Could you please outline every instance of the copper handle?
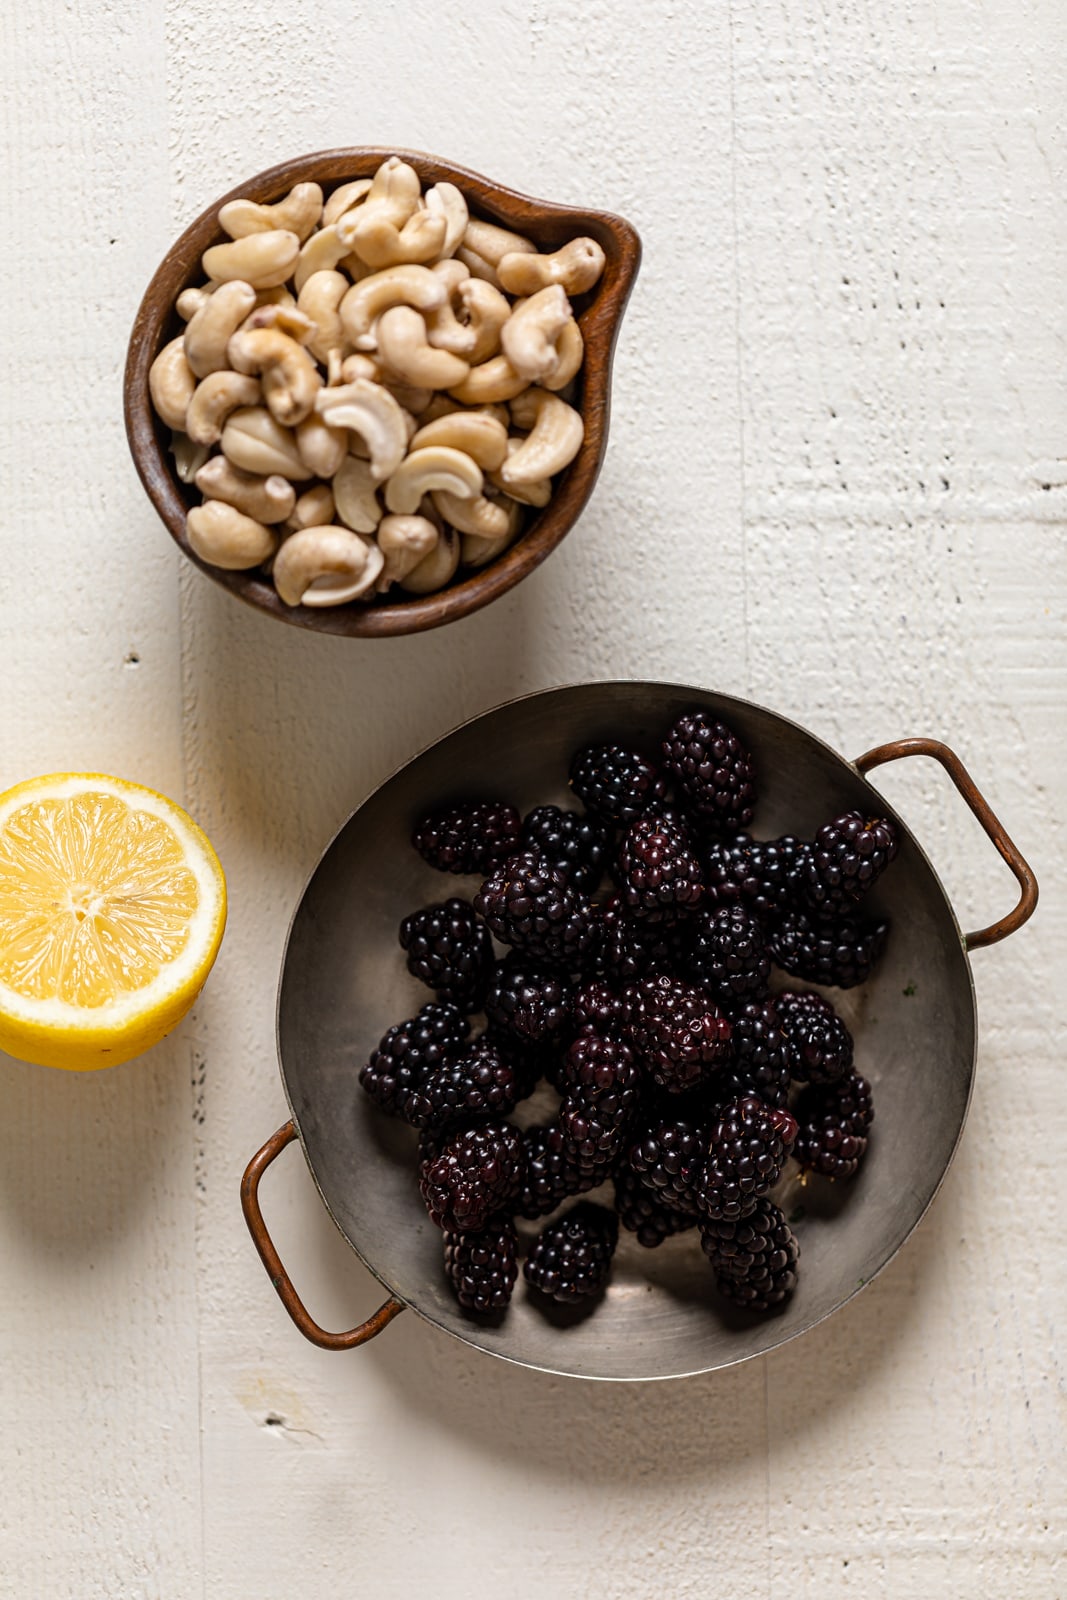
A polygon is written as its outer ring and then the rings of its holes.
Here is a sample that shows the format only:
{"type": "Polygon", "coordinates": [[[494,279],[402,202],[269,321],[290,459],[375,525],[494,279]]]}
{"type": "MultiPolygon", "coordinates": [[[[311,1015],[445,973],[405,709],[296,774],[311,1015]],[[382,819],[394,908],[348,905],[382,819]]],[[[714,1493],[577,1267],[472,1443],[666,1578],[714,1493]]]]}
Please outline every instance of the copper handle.
{"type": "Polygon", "coordinates": [[[404,1309],[404,1303],[392,1296],[370,1317],[356,1328],[340,1334],[330,1333],[315,1322],[303,1304],[282,1264],[264,1221],[258,1198],[259,1183],[267,1168],[288,1144],[297,1137],[295,1124],[290,1120],[274,1134],[252,1158],[243,1175],[241,1186],[242,1210],[255,1247],[282,1302],[299,1331],[312,1343],[327,1350],[347,1350],[360,1345],[375,1337],[404,1309]]]}
{"type": "Polygon", "coordinates": [[[1038,899],[1038,885],[1033,872],[978,789],[957,755],[940,741],[921,738],[911,738],[892,742],[878,747],[861,756],[854,764],[864,776],[873,768],[908,756],[925,755],[939,762],[950,776],[963,799],[977,819],[1020,885],[1020,900],[1011,912],[988,927],[965,935],[965,948],[969,951],[998,942],[1019,929],[1033,915],[1038,899]]]}

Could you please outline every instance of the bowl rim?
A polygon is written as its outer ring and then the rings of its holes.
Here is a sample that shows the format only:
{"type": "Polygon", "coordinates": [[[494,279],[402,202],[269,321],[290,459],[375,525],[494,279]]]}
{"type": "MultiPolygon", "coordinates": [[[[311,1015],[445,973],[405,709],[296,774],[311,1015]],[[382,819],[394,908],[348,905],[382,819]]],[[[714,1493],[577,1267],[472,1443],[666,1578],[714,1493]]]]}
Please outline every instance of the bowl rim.
{"type": "Polygon", "coordinates": [[[592,493],[605,454],[609,421],[612,360],[623,314],[641,262],[641,242],[634,226],[618,214],[534,198],[442,157],[399,147],[358,145],[315,152],[287,159],[252,176],[208,204],[169,247],[145,290],[131,330],[123,379],[125,428],[134,465],[149,498],[174,541],[189,560],[215,582],[252,607],[300,629],[350,637],[382,637],[423,631],[466,616],[507,592],[545,560],[573,527],[592,493]],[[586,341],[580,405],[586,432],[577,457],[561,476],[549,505],[534,517],[516,542],[493,562],[434,594],[391,603],[322,608],[284,606],[270,583],[252,573],[225,571],[199,558],[184,535],[187,504],[180,490],[163,437],[169,432],[154,413],[147,388],[150,367],[176,317],[173,302],[197,272],[204,249],[224,236],[216,218],[221,207],[234,198],[273,201],[299,181],[320,181],[326,189],[373,168],[392,155],[412,164],[423,183],[452,182],[461,187],[477,212],[519,231],[564,225],[596,237],[609,256],[604,274],[576,315],[586,341]]]}

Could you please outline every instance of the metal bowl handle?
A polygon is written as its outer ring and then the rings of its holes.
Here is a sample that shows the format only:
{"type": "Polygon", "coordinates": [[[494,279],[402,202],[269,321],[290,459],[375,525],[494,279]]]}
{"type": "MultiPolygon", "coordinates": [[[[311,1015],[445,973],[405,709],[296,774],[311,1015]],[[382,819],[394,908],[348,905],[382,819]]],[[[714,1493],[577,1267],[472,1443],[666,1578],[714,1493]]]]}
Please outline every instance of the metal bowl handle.
{"type": "Polygon", "coordinates": [[[356,1328],[340,1334],[330,1333],[315,1322],[303,1304],[282,1264],[266,1226],[259,1203],[258,1192],[260,1180],[267,1168],[288,1144],[297,1137],[295,1124],[290,1120],[274,1134],[252,1158],[243,1175],[241,1186],[241,1203],[245,1219],[257,1251],[282,1302],[299,1331],[312,1343],[326,1350],[347,1350],[358,1346],[375,1337],[405,1308],[403,1302],[392,1296],[370,1317],[356,1328]]]}
{"type": "Polygon", "coordinates": [[[964,941],[967,951],[998,942],[1019,929],[1033,914],[1038,900],[1038,887],[1035,875],[978,789],[958,756],[944,744],[933,739],[911,738],[892,742],[873,749],[858,758],[854,764],[862,775],[876,767],[908,756],[925,755],[939,762],[950,776],[963,799],[977,819],[1020,885],[1020,899],[1012,911],[989,927],[967,934],[964,941]]]}

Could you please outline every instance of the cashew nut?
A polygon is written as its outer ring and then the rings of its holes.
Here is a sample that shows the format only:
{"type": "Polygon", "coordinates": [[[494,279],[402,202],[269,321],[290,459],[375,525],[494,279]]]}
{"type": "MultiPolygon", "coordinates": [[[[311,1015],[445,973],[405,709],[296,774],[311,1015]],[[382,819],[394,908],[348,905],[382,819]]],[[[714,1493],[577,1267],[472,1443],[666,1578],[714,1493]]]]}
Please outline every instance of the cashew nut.
{"type": "Polygon", "coordinates": [[[163,347],[152,362],[149,373],[149,392],[155,409],[164,422],[171,428],[184,431],[188,406],[196,387],[196,377],[186,358],[183,336],[179,336],[163,347]]]}
{"type": "Polygon", "coordinates": [[[332,225],[346,212],[357,205],[366,197],[372,186],[372,178],[360,178],[341,185],[331,193],[325,203],[321,220],[324,227],[332,225]]]}
{"type": "Polygon", "coordinates": [[[300,309],[296,301],[289,295],[287,302],[271,302],[258,305],[241,326],[240,333],[265,328],[274,328],[287,335],[301,345],[308,345],[315,332],[315,326],[310,316],[300,309]]]}
{"type": "Polygon", "coordinates": [[[428,594],[441,589],[451,581],[459,564],[460,554],[460,539],[452,529],[443,529],[435,546],[406,576],[399,580],[401,589],[414,594],[428,594]]]}
{"type": "Polygon", "coordinates": [[[339,312],[340,303],[352,286],[342,271],[322,270],[311,275],[302,286],[298,299],[298,308],[313,323],[313,331],[307,343],[313,355],[323,364],[327,364],[331,350],[340,350],[346,339],[339,312]]]}
{"type": "Polygon", "coordinates": [[[427,340],[427,329],[424,317],[410,306],[400,304],[385,312],[376,323],[378,351],[381,360],[390,371],[409,384],[432,389],[450,389],[463,382],[470,370],[467,362],[445,350],[434,350],[427,340]]]}
{"type": "Polygon", "coordinates": [[[328,484],[319,483],[310,488],[297,498],[290,515],[285,521],[286,532],[294,532],[307,527],[328,525],[333,522],[335,509],[332,491],[328,484]]]}
{"type": "Polygon", "coordinates": [[[232,365],[240,373],[260,373],[265,401],[275,420],[286,426],[296,425],[309,415],[323,381],[312,358],[307,351],[292,338],[275,327],[241,329],[231,339],[228,349],[232,365]]]}
{"type": "Polygon", "coordinates": [[[350,384],[321,390],[315,402],[316,409],[332,426],[351,429],[363,439],[369,449],[372,474],[377,483],[393,474],[403,459],[407,449],[408,431],[403,410],[391,394],[382,386],[364,379],[356,379],[350,384]]]}
{"type": "Polygon", "coordinates": [[[260,385],[257,378],[230,371],[215,371],[199,383],[188,405],[186,416],[186,431],[192,441],[202,445],[213,445],[219,441],[227,417],[238,407],[254,406],[260,400],[260,385]]]}
{"type": "Polygon", "coordinates": [[[245,472],[233,466],[224,455],[216,455],[202,465],[195,475],[195,481],[206,500],[223,501],[233,506],[244,515],[264,524],[280,523],[292,515],[296,498],[292,484],[277,473],[264,477],[245,472]]]}
{"type": "Polygon", "coordinates": [[[267,288],[263,288],[256,291],[256,309],[271,306],[292,309],[296,304],[296,299],[285,284],[267,288]]]}
{"type": "Polygon", "coordinates": [[[457,319],[453,305],[453,298],[461,284],[469,280],[469,270],[461,263],[454,260],[446,260],[437,263],[432,269],[446,286],[447,298],[439,310],[426,314],[429,343],[435,348],[443,349],[468,359],[475,346],[477,337],[475,330],[457,319]]]}
{"type": "Polygon", "coordinates": [[[208,447],[194,443],[182,430],[171,429],[170,449],[175,461],[175,471],[181,483],[192,483],[209,457],[208,447]]]}
{"type": "Polygon", "coordinates": [[[423,497],[438,489],[448,490],[460,498],[467,498],[480,494],[483,486],[483,476],[478,464],[463,452],[446,446],[430,446],[410,453],[391,476],[385,486],[386,505],[390,512],[412,514],[417,510],[423,497]]]}
{"type": "Polygon", "coordinates": [[[347,253],[347,249],[338,238],[335,224],[324,228],[311,235],[301,248],[293,276],[294,286],[298,295],[309,278],[315,273],[322,270],[334,270],[347,253]]]}
{"type": "Polygon", "coordinates": [[[511,304],[498,288],[480,278],[471,276],[457,288],[457,296],[470,328],[475,332],[475,344],[468,357],[473,367],[481,365],[500,352],[500,331],[511,315],[511,304]]]}
{"type": "Polygon", "coordinates": [[[439,528],[433,521],[423,515],[386,515],[379,523],[376,534],[378,546],[384,556],[384,565],[377,584],[378,591],[382,592],[395,583],[400,582],[434,550],[441,536],[439,528]]]}
{"type": "Polygon", "coordinates": [[[433,214],[443,216],[446,224],[445,233],[439,252],[439,259],[445,260],[451,257],[462,241],[469,222],[469,213],[466,201],[461,191],[453,184],[441,181],[425,192],[424,201],[427,210],[433,214]]]}
{"type": "MultiPolygon", "coordinates": [[[[415,170],[395,156],[391,157],[378,168],[364,202],[338,219],[347,247],[370,265],[384,267],[397,261],[420,259],[416,257],[388,253],[399,243],[400,233],[416,214],[421,197],[421,187],[415,170]]],[[[444,219],[432,219],[438,248],[444,237],[444,219]]],[[[415,230],[423,243],[424,226],[421,222],[415,230]]]]}
{"type": "Polygon", "coordinates": [[[449,389],[453,398],[465,404],[476,405],[511,400],[520,395],[529,387],[529,381],[517,373],[502,353],[477,366],[473,366],[464,380],[449,389]]]}
{"type": "Polygon", "coordinates": [[[383,517],[383,511],[376,494],[376,482],[369,462],[349,454],[332,476],[332,489],[337,518],[355,532],[370,534],[377,528],[383,517]]]}
{"type": "Polygon", "coordinates": [[[302,481],[314,476],[300,457],[292,431],[279,424],[265,407],[239,408],[230,414],[223,429],[221,444],[223,453],[234,466],[256,475],[265,476],[277,473],[292,481],[302,481]]]}
{"type": "Polygon", "coordinates": [[[435,260],[440,253],[446,234],[446,218],[422,207],[400,229],[371,211],[369,200],[367,205],[351,214],[357,219],[350,232],[345,227],[347,218],[343,217],[337,225],[339,237],[348,236],[355,252],[367,265],[377,270],[399,263],[421,263],[435,260]]]}
{"type": "Polygon", "coordinates": [[[307,238],[320,219],[324,207],[321,187],[315,182],[303,182],[296,185],[281,201],[271,204],[261,204],[245,199],[238,199],[223,205],[218,214],[219,224],[232,239],[239,239],[255,233],[281,229],[294,232],[301,241],[307,238]]]}
{"type": "MultiPolygon", "coordinates": [[[[540,479],[528,483],[504,485],[500,470],[496,470],[489,473],[489,480],[495,488],[521,504],[540,509],[548,504],[552,495],[552,484],[549,478],[540,479]]],[[[508,439],[506,459],[510,459],[523,445],[524,440],[512,437],[508,439]]]]}
{"type": "Polygon", "coordinates": [[[508,443],[507,429],[501,422],[486,412],[456,410],[423,425],[408,444],[411,451],[434,445],[446,446],[462,452],[472,458],[484,471],[492,471],[500,468],[506,458],[508,443]]]}
{"type": "Polygon", "coordinates": [[[512,500],[505,508],[507,525],[497,538],[483,537],[474,533],[464,533],[461,540],[461,559],[464,565],[477,568],[487,565],[513,543],[521,528],[522,512],[512,500]]]}
{"type": "Polygon", "coordinates": [[[536,254],[536,246],[526,237],[480,219],[471,218],[463,237],[463,247],[477,254],[483,261],[495,269],[506,254],[518,252],[536,254]]]}
{"type": "Polygon", "coordinates": [[[332,478],[346,458],[348,449],[348,437],[345,428],[329,424],[322,416],[313,412],[295,426],[297,447],[302,459],[315,475],[322,478],[332,478]]]}
{"type": "Polygon", "coordinates": [[[558,369],[560,358],[556,347],[563,330],[571,319],[571,307],[566,295],[560,285],[549,285],[515,307],[501,331],[501,348],[515,371],[534,383],[553,376],[558,369]]]}
{"type": "Polygon", "coordinates": [[[581,446],[584,435],[584,425],[580,414],[557,396],[539,388],[533,388],[512,402],[511,413],[517,426],[531,430],[519,449],[509,456],[499,474],[506,490],[553,476],[573,460],[581,446]]]}
{"type": "Polygon", "coordinates": [[[572,316],[562,329],[556,347],[559,363],[554,374],[541,380],[542,387],[557,392],[565,387],[577,374],[584,358],[584,341],[579,325],[572,316]]]}
{"type": "Polygon", "coordinates": [[[494,543],[507,535],[513,519],[506,508],[483,495],[460,498],[444,490],[435,490],[432,494],[434,506],[447,523],[463,534],[474,536],[494,543]]]}
{"type": "Polygon", "coordinates": [[[339,371],[340,383],[345,384],[354,382],[358,378],[364,378],[376,383],[381,381],[381,368],[372,356],[354,352],[342,360],[339,371]]]}
{"type": "Polygon", "coordinates": [[[201,378],[228,366],[227,348],[230,339],[255,307],[256,292],[248,282],[235,280],[223,284],[199,305],[190,319],[184,332],[184,345],[186,357],[193,372],[201,378]]]}
{"type": "Polygon", "coordinates": [[[289,230],[277,229],[265,232],[250,234],[231,242],[210,247],[203,255],[202,266],[206,275],[221,282],[240,280],[257,289],[282,285],[293,273],[301,248],[298,236],[289,230]]]}
{"type": "Polygon", "coordinates": [[[455,258],[467,267],[472,277],[486,282],[500,293],[501,287],[495,268],[477,252],[462,244],[455,251],[455,258]]]}
{"type": "Polygon", "coordinates": [[[448,295],[447,284],[428,268],[414,263],[391,267],[370,275],[351,287],[342,299],[339,309],[343,328],[350,342],[359,350],[372,350],[376,348],[376,339],[371,330],[377,319],[389,309],[403,305],[425,312],[437,310],[444,305],[448,295]]]}
{"type": "Polygon", "coordinates": [[[530,296],[550,285],[560,285],[569,296],[591,289],[603,272],[606,258],[602,247],[592,238],[582,237],[572,240],[556,252],[547,255],[518,253],[504,255],[495,263],[501,284],[507,292],[521,296],[530,296]]]}
{"type": "Polygon", "coordinates": [[[372,589],[385,563],[381,553],[350,530],[333,525],[307,527],[296,532],[284,541],[275,559],[273,576],[278,595],[286,605],[333,606],[347,603],[372,589]]]}
{"type": "Polygon", "coordinates": [[[212,291],[208,286],[199,287],[191,286],[181,291],[175,303],[175,308],[182,320],[188,322],[192,317],[209,299],[212,291]]]}
{"type": "Polygon", "coordinates": [[[209,500],[187,512],[186,533],[191,548],[204,561],[227,570],[245,570],[259,565],[273,554],[277,545],[277,536],[273,530],[222,501],[209,500]]]}

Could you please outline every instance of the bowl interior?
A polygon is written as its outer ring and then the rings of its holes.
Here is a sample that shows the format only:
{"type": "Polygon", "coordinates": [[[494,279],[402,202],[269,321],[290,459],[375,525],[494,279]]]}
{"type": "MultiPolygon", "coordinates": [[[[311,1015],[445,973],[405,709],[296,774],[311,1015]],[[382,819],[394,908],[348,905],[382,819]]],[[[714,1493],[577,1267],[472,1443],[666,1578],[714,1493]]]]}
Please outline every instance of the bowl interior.
{"type": "Polygon", "coordinates": [[[948,901],[928,861],[903,823],[901,853],[870,899],[893,923],[887,952],[867,986],[831,994],[857,1039],[856,1066],[872,1083],[877,1111],[867,1161],[849,1186],[787,1176],[775,1197],[789,1215],[804,1210],[795,1227],[802,1249],[798,1290],[784,1312],[764,1319],[729,1309],[717,1297],[695,1232],[648,1251],[623,1231],[609,1290],[594,1314],[582,1320],[550,1319],[529,1300],[520,1279],[511,1308],[498,1327],[478,1325],[462,1316],[443,1277],[440,1233],[427,1219],[414,1183],[414,1133],[376,1111],[357,1083],[358,1070],[387,1027],[424,1004],[429,994],[406,970],[395,935],[402,916],[424,903],[474,891],[476,881],[435,873],[408,843],[413,821],[428,805],[473,794],[505,794],[522,807],[567,800],[566,775],[572,751],[586,742],[614,737],[655,748],[658,735],[683,711],[701,706],[719,713],[753,749],[761,778],[756,834],[808,833],[837,811],[870,803],[873,790],[843,759],[798,726],[748,703],[674,685],[599,683],[537,694],[484,715],[443,739],[391,778],[342,827],[310,881],[291,928],[280,987],[278,1021],[283,1079],[313,1175],[331,1215],[361,1258],[385,1285],[437,1326],[493,1354],[557,1373],[614,1379],[678,1376],[716,1368],[761,1353],[804,1331],[842,1305],[890,1259],[919,1220],[941,1181],[962,1128],[975,1066],[975,1013],[969,966],[948,901]]]}
{"type": "Polygon", "coordinates": [[[634,228],[621,217],[530,198],[436,157],[392,148],[358,147],[303,156],[262,172],[212,203],[171,247],[147,290],[131,335],[125,378],[126,427],[134,462],[151,501],[178,545],[209,577],[248,603],[292,625],[335,634],[370,636],[420,631],[463,616],[505,592],[545,559],[571,528],[590,496],[606,449],[612,356],[619,325],[640,262],[640,244],[634,228]],[[225,237],[217,222],[218,211],[230,198],[247,197],[263,203],[279,199],[297,182],[317,180],[327,193],[349,178],[371,175],[393,153],[412,163],[425,187],[444,180],[460,186],[476,214],[527,235],[542,251],[552,251],[578,234],[593,236],[605,251],[606,267],[596,287],[572,300],[587,349],[573,403],[582,411],[586,433],[578,456],[558,479],[550,504],[531,516],[517,542],[494,562],[431,596],[330,608],[288,607],[281,602],[270,582],[254,572],[226,572],[198,559],[184,535],[186,513],[202,497],[177,478],[169,448],[170,431],[155,414],[148,395],[148,372],[156,353],[184,327],[173,307],[178,295],[187,285],[204,281],[199,262],[204,250],[225,237]]]}

